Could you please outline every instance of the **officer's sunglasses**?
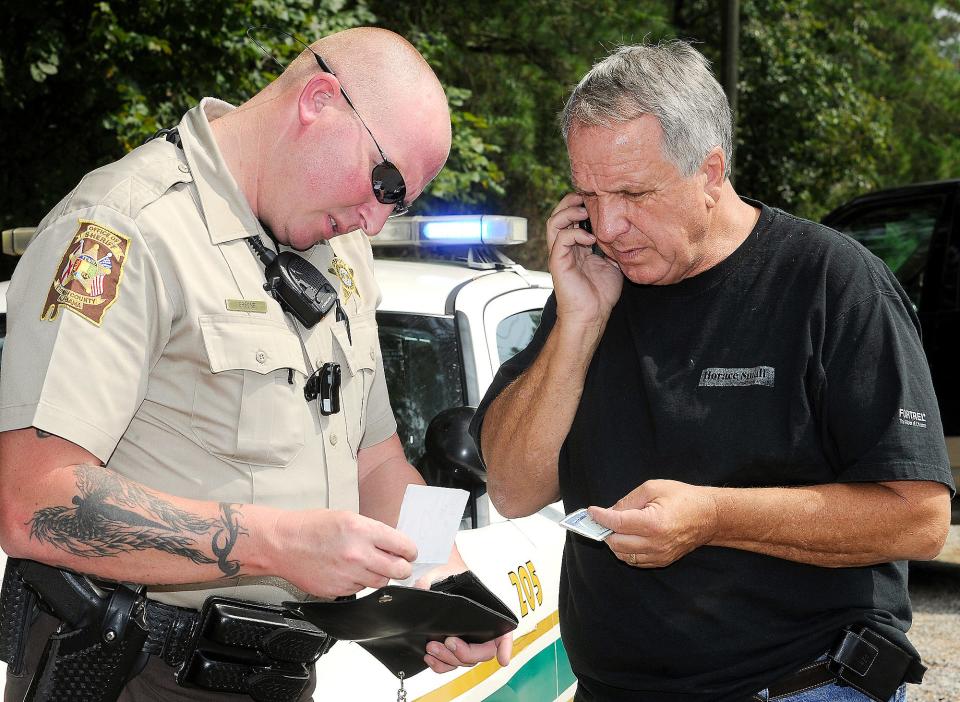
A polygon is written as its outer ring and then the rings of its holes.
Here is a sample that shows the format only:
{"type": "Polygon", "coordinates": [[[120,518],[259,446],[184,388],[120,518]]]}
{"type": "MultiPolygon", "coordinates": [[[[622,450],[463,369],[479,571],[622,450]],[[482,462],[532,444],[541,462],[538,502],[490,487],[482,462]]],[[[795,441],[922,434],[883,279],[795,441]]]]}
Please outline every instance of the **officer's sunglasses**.
{"type": "MultiPolygon", "coordinates": [[[[398,168],[388,160],[383,150],[362,118],[341,84],[340,92],[372,139],[381,157],[381,162],[374,166],[371,177],[373,194],[380,203],[393,205],[393,210],[389,217],[396,217],[406,214],[411,205],[404,201],[406,190],[405,182],[398,168]]],[[[321,70],[335,76],[336,75],[325,61],[307,44],[292,34],[268,25],[254,27],[249,27],[246,33],[262,52],[280,66],[281,70],[285,69],[284,65],[259,42],[254,35],[255,31],[265,29],[289,37],[303,46],[313,54],[321,70]]]]}

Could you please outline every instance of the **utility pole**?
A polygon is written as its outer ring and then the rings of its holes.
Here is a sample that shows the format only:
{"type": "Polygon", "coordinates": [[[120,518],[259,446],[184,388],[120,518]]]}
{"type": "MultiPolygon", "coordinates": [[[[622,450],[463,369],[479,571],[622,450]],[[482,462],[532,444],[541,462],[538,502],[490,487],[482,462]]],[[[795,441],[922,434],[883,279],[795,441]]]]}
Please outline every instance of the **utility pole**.
{"type": "Polygon", "coordinates": [[[738,92],[737,87],[739,55],[740,13],[740,5],[739,0],[723,0],[722,33],[721,83],[725,91],[731,110],[734,130],[734,149],[736,141],[735,137],[738,118],[738,92]]]}

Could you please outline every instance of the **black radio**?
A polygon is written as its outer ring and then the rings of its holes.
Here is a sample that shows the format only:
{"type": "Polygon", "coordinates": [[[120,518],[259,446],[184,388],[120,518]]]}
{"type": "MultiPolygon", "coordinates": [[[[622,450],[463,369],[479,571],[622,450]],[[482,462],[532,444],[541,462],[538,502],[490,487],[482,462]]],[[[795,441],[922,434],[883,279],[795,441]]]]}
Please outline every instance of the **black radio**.
{"type": "Polygon", "coordinates": [[[304,258],[290,251],[284,251],[278,254],[266,248],[258,237],[249,237],[247,241],[264,264],[266,282],[263,287],[280,303],[283,310],[291,314],[306,328],[311,328],[321,320],[338,301],[337,291],[320,271],[304,258]]]}

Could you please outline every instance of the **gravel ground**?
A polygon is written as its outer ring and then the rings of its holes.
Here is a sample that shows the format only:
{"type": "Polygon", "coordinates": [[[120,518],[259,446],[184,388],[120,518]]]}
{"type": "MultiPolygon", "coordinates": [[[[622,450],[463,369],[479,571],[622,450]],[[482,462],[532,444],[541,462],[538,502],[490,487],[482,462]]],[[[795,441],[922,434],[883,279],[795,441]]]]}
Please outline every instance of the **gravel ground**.
{"type": "Polygon", "coordinates": [[[914,618],[910,639],[921,653],[928,668],[923,685],[908,685],[908,697],[911,702],[960,702],[960,524],[951,527],[947,544],[937,561],[929,563],[915,563],[911,565],[909,584],[913,606],[914,618]]]}

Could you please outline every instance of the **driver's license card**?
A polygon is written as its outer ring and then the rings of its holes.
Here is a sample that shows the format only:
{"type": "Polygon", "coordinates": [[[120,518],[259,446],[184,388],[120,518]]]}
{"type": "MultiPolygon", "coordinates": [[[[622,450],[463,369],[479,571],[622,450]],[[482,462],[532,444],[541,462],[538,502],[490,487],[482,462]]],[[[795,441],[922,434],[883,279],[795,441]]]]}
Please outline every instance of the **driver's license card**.
{"type": "Polygon", "coordinates": [[[560,522],[561,526],[569,530],[591,539],[599,541],[603,541],[608,536],[614,532],[611,529],[604,527],[593,520],[590,516],[586,508],[581,508],[564,517],[560,522]]]}

